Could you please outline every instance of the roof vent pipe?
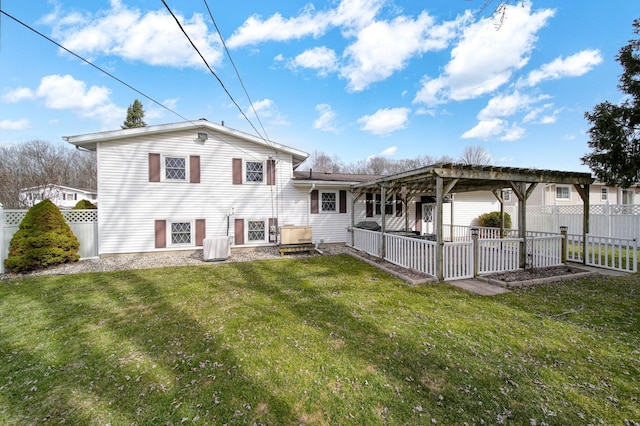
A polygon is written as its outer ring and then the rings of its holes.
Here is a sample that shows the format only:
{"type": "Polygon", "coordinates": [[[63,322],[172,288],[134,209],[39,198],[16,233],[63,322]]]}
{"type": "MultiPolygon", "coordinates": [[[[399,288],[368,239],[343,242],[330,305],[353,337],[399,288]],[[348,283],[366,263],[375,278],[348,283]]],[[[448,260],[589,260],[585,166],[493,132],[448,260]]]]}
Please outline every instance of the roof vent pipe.
{"type": "Polygon", "coordinates": [[[309,172],[309,179],[312,179],[312,169],[310,169],[309,172]]]}
{"type": "Polygon", "coordinates": [[[223,119],[221,122],[221,126],[225,127],[223,126],[225,126],[224,121],[223,119]]]}

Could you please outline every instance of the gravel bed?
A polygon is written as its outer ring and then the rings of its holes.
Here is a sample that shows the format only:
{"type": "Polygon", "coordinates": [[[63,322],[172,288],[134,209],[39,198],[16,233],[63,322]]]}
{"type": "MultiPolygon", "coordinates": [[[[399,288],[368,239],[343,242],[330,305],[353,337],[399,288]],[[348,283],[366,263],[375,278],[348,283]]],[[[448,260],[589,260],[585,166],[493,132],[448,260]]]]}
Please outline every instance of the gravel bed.
{"type": "MultiPolygon", "coordinates": [[[[28,276],[61,275],[94,272],[103,272],[181,266],[209,264],[215,263],[220,264],[282,258],[290,256],[314,256],[319,254],[314,252],[307,253],[303,252],[290,255],[280,255],[278,247],[268,247],[264,248],[233,250],[229,259],[222,261],[204,262],[202,250],[181,252],[179,251],[154,254],[124,255],[82,260],[78,262],[60,265],[47,269],[24,274],[16,274],[10,273],[0,274],[0,281],[4,281],[28,276]]],[[[321,251],[326,254],[338,254],[348,252],[352,249],[342,246],[328,246],[321,251]]]]}

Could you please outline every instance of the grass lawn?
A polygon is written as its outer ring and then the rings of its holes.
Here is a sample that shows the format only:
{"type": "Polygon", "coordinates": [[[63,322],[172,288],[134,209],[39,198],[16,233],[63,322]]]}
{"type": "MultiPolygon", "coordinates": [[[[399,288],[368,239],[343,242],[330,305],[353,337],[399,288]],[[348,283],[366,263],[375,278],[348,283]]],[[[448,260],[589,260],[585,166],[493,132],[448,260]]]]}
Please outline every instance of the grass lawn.
{"type": "Polygon", "coordinates": [[[506,424],[533,425],[638,424],[640,416],[640,274],[622,278],[604,277],[536,287],[494,297],[477,296],[441,283],[412,287],[362,262],[345,255],[110,273],[39,277],[0,282],[0,424],[93,424],[97,425],[218,424],[397,424],[506,424]]]}

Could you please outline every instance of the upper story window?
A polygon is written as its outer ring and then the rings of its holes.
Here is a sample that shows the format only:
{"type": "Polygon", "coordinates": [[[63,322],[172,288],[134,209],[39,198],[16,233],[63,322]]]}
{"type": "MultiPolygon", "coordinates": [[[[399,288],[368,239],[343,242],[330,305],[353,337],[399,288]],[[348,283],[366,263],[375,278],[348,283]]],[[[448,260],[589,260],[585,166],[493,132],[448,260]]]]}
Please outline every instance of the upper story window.
{"type": "Polygon", "coordinates": [[[186,157],[180,157],[166,156],[164,164],[165,166],[165,179],[170,180],[186,180],[186,157]]]}
{"type": "Polygon", "coordinates": [[[607,201],[608,199],[608,188],[606,187],[602,187],[601,190],[601,201],[607,201]]]}
{"type": "Polygon", "coordinates": [[[556,199],[559,200],[569,200],[571,199],[570,194],[570,187],[568,186],[556,186],[556,199]]]}
{"type": "Polygon", "coordinates": [[[246,167],[245,182],[263,182],[264,178],[264,166],[263,162],[246,161],[246,167]]]}
{"type": "Polygon", "coordinates": [[[321,212],[337,212],[337,192],[321,192],[321,212]]]}
{"type": "Polygon", "coordinates": [[[508,202],[510,202],[511,201],[512,191],[511,189],[505,189],[502,191],[503,197],[503,201],[508,202]]]}
{"type": "Polygon", "coordinates": [[[634,191],[632,190],[625,190],[627,189],[621,191],[623,192],[621,193],[622,197],[622,204],[633,204],[634,202],[634,191]]]}

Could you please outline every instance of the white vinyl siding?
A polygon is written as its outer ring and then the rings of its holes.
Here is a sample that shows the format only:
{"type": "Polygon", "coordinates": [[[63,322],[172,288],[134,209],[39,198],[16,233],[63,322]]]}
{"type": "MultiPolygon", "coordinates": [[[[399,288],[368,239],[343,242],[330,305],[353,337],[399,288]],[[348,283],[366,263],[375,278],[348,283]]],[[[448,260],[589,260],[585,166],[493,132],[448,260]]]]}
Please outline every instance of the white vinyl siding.
{"type": "MultiPolygon", "coordinates": [[[[99,221],[101,254],[131,253],[155,251],[154,220],[177,217],[178,221],[192,221],[191,245],[171,246],[171,236],[167,234],[167,247],[193,249],[195,242],[193,221],[199,218],[206,219],[206,238],[234,236],[234,218],[257,218],[264,220],[277,216],[279,224],[305,225],[307,221],[307,190],[295,188],[291,185],[292,171],[292,159],[290,154],[274,151],[273,147],[263,146],[228,135],[216,135],[218,143],[195,144],[192,130],[172,133],[142,136],[133,139],[99,143],[97,147],[99,167],[98,180],[98,192],[100,196],[100,208],[99,221]],[[276,175],[276,185],[232,185],[232,158],[243,157],[267,160],[270,156],[277,160],[276,175]],[[185,157],[186,161],[186,183],[178,185],[167,182],[149,182],[147,163],[149,152],[161,153],[165,156],[185,157]],[[189,184],[189,156],[200,156],[200,184],[189,184]]],[[[268,234],[265,241],[256,242],[245,240],[244,245],[263,245],[268,243],[268,234]]],[[[171,228],[169,219],[167,223],[167,233],[171,228]]],[[[248,227],[245,221],[245,234],[248,227]]]]}

